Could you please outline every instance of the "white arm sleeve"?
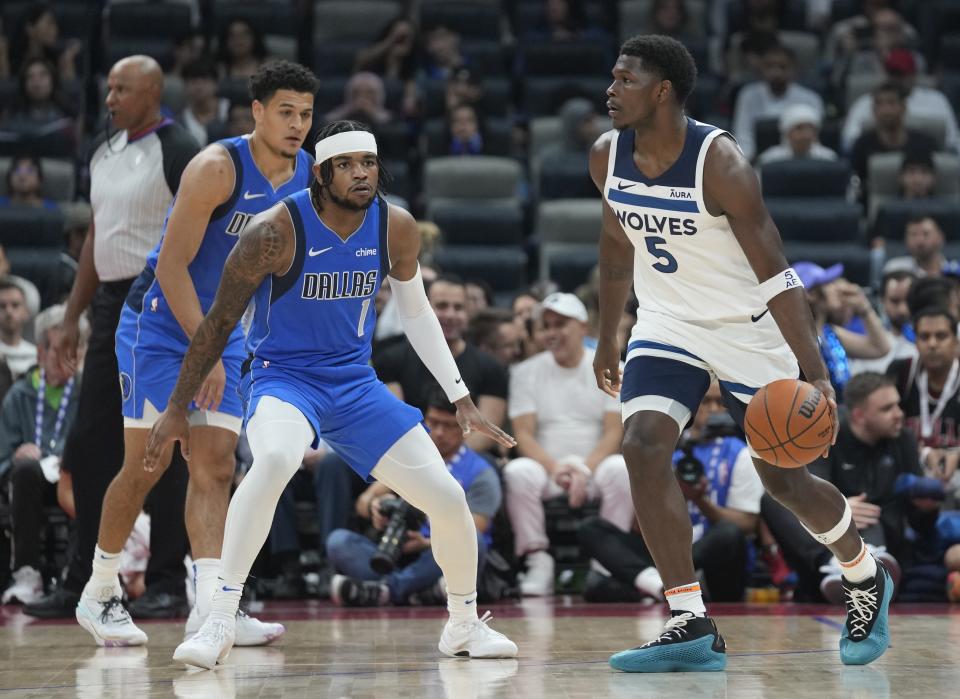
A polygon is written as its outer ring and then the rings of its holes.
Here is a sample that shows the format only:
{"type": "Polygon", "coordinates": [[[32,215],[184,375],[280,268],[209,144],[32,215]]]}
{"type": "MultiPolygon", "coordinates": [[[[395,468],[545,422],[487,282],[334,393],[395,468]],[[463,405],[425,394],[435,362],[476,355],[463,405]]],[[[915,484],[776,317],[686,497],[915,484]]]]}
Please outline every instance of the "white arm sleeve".
{"type": "Polygon", "coordinates": [[[469,391],[462,379],[445,339],[439,322],[427,298],[418,264],[416,274],[409,281],[401,281],[391,276],[389,277],[391,288],[396,300],[401,325],[410,343],[424,364],[438,382],[451,403],[468,395],[469,391]]]}

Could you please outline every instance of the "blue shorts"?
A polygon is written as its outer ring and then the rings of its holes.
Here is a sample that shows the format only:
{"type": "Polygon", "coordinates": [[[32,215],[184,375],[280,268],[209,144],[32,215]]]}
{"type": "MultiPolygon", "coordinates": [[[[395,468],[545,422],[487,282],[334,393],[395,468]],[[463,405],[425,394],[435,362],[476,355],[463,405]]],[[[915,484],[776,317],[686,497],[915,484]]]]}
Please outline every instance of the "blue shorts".
{"type": "MultiPolygon", "coordinates": [[[[122,413],[125,419],[142,420],[164,410],[177,381],[183,359],[189,346],[188,339],[167,305],[157,282],[146,271],[133,285],[122,310],[116,333],[116,350],[122,395],[122,413]]],[[[239,389],[240,371],[244,356],[243,335],[239,328],[230,338],[222,358],[226,376],[226,382],[222,399],[216,413],[240,418],[243,413],[239,389]]],[[[199,412],[196,406],[192,401],[188,409],[199,412]]]]}
{"type": "MultiPolygon", "coordinates": [[[[629,404],[636,399],[645,399],[635,404],[638,410],[655,410],[666,413],[676,420],[682,432],[692,421],[711,383],[711,375],[707,370],[681,361],[655,356],[637,356],[627,363],[624,372],[621,390],[622,404],[629,404]]],[[[720,382],[722,400],[733,418],[742,429],[746,404],[732,392],[726,382],[720,382]]]]}
{"type": "Polygon", "coordinates": [[[357,474],[369,481],[371,472],[386,452],[404,435],[423,420],[422,412],[395,397],[377,377],[372,367],[365,365],[351,365],[338,367],[284,368],[255,359],[240,383],[245,405],[245,424],[252,418],[261,397],[271,396],[295,406],[313,427],[315,438],[312,446],[317,447],[321,434],[325,443],[351,466],[357,474]]]}

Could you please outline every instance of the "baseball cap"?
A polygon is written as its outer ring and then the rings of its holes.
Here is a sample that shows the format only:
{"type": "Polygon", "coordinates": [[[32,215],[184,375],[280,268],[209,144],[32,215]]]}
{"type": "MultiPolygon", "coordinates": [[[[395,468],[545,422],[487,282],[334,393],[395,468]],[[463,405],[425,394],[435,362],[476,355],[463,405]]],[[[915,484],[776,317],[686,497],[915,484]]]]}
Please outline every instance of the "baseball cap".
{"type": "Polygon", "coordinates": [[[805,261],[793,263],[792,266],[800,278],[805,288],[809,290],[831,282],[837,279],[843,275],[844,267],[842,263],[838,263],[826,268],[821,267],[813,262],[805,261]]]}
{"type": "Polygon", "coordinates": [[[801,124],[811,124],[818,128],[821,126],[821,115],[811,106],[804,104],[796,104],[785,109],[780,118],[779,127],[781,134],[786,134],[793,128],[801,124]]]}
{"type": "Polygon", "coordinates": [[[913,54],[910,50],[903,48],[895,48],[890,51],[884,61],[884,67],[887,72],[892,75],[913,75],[916,71],[916,61],[913,54]]]}
{"type": "Polygon", "coordinates": [[[588,316],[587,309],[579,298],[573,294],[560,292],[556,292],[547,296],[540,305],[540,313],[547,310],[551,311],[563,316],[577,320],[581,322],[588,322],[588,316]]]}

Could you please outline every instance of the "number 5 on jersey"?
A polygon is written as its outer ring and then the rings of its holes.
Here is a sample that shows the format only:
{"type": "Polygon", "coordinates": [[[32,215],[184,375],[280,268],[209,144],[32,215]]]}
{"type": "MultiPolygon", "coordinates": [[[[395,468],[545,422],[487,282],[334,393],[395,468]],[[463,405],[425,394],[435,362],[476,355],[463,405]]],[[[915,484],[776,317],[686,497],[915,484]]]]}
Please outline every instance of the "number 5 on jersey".
{"type": "Polygon", "coordinates": [[[648,252],[654,257],[659,260],[651,266],[656,270],[662,273],[673,273],[677,271],[678,265],[676,258],[666,250],[658,247],[660,245],[666,245],[666,241],[662,238],[650,236],[644,238],[648,252]]]}

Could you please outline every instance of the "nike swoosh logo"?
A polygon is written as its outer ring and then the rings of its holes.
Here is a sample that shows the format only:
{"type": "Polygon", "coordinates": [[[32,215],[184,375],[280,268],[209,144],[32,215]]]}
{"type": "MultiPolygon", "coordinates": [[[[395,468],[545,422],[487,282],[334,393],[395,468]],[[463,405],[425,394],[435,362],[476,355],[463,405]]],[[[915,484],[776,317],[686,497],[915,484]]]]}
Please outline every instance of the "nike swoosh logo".
{"type": "Polygon", "coordinates": [[[332,246],[324,249],[319,250],[315,250],[311,247],[307,254],[311,257],[314,257],[324,253],[332,249],[332,246]]]}
{"type": "Polygon", "coordinates": [[[225,586],[223,586],[221,591],[228,592],[240,591],[240,589],[229,588],[225,586]]]}
{"type": "Polygon", "coordinates": [[[462,378],[459,378],[455,380],[455,384],[457,384],[461,383],[462,378]]]}
{"type": "Polygon", "coordinates": [[[259,193],[253,194],[248,191],[243,194],[244,200],[249,200],[264,197],[267,195],[264,193],[259,193]]]}
{"type": "Polygon", "coordinates": [[[631,184],[624,184],[622,181],[618,183],[617,187],[619,191],[622,191],[633,187],[637,185],[635,183],[631,184]]]}
{"type": "Polygon", "coordinates": [[[465,602],[465,605],[470,605],[474,603],[474,600],[469,600],[465,602]]]}
{"type": "Polygon", "coordinates": [[[769,312],[769,309],[765,309],[763,312],[758,315],[754,316],[755,315],[751,315],[751,320],[754,322],[758,322],[765,314],[769,312]]]}

